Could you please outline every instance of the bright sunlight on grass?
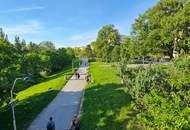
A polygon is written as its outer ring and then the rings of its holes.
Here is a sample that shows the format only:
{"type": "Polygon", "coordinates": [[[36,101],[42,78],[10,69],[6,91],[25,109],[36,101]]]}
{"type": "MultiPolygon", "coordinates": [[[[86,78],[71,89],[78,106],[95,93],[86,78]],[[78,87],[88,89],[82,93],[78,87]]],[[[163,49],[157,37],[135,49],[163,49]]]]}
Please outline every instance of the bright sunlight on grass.
{"type": "MultiPolygon", "coordinates": [[[[36,116],[51,102],[66,82],[65,78],[64,80],[64,75],[66,74],[70,74],[71,76],[72,72],[71,67],[66,67],[65,70],[57,74],[50,77],[44,82],[37,84],[26,89],[18,93],[16,98],[17,102],[17,107],[16,105],[15,110],[17,125],[18,130],[26,129],[27,127],[36,116]]],[[[4,108],[0,108],[0,118],[1,126],[0,130],[12,130],[12,117],[11,108],[9,107],[5,108],[4,106],[4,108]]]]}
{"type": "Polygon", "coordinates": [[[130,117],[128,114],[132,107],[131,103],[131,99],[130,97],[125,90],[126,90],[123,85],[122,87],[121,80],[118,75],[118,71],[117,67],[111,67],[111,66],[104,63],[98,62],[93,62],[95,63],[91,63],[90,68],[89,70],[92,75],[93,79],[93,83],[89,84],[86,88],[84,101],[82,117],[81,118],[81,129],[84,130],[100,130],[98,129],[105,130],[119,130],[126,129],[127,121],[130,117]]]}

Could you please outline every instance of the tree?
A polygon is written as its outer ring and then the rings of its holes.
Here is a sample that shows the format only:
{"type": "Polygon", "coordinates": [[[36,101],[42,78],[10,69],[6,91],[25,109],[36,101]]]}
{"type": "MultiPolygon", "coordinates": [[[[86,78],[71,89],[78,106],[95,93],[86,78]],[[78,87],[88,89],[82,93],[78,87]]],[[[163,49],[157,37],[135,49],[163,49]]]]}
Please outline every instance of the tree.
{"type": "Polygon", "coordinates": [[[189,53],[188,41],[189,33],[188,27],[190,24],[190,18],[188,17],[189,13],[189,2],[187,2],[187,0],[180,1],[182,0],[161,0],[157,5],[150,9],[144,14],[138,17],[138,18],[134,24],[133,27],[132,35],[137,39],[140,47],[140,50],[139,50],[144,57],[149,56],[167,55],[171,58],[173,58],[173,51],[177,51],[179,54],[182,49],[185,53],[189,53]]]}
{"type": "Polygon", "coordinates": [[[86,57],[90,59],[91,58],[93,58],[93,52],[91,46],[92,45],[87,45],[84,50],[85,54],[84,52],[85,55],[83,56],[86,57]]]}
{"type": "Polygon", "coordinates": [[[17,71],[16,59],[18,58],[16,54],[16,51],[13,45],[3,39],[0,39],[0,95],[1,95],[5,94],[3,92],[5,89],[6,91],[10,89],[10,84],[12,84],[13,79],[14,81],[15,76],[18,72],[17,71]]]}
{"type": "Polygon", "coordinates": [[[67,51],[69,50],[64,48],[59,48],[59,49],[55,51],[57,52],[51,52],[49,56],[49,61],[48,63],[49,67],[49,71],[50,73],[54,73],[63,69],[65,66],[70,65],[71,65],[73,58],[73,54],[72,56],[71,52],[67,51]]]}
{"type": "Polygon", "coordinates": [[[2,28],[0,28],[0,39],[5,39],[5,33],[4,33],[2,28]]]}
{"type": "Polygon", "coordinates": [[[66,47],[66,53],[70,56],[67,58],[71,59],[75,58],[75,52],[73,48],[68,47],[67,49],[66,47]]]}
{"type": "Polygon", "coordinates": [[[36,53],[40,52],[40,48],[39,45],[35,44],[37,43],[30,42],[27,46],[28,51],[31,52],[36,52],[36,53]]]}
{"type": "Polygon", "coordinates": [[[121,46],[117,45],[116,45],[112,51],[112,61],[115,62],[119,62],[121,58],[120,59],[120,54],[121,46]]]}
{"type": "Polygon", "coordinates": [[[14,38],[15,43],[16,44],[14,44],[16,49],[18,50],[16,51],[20,51],[22,48],[21,42],[19,36],[15,36],[15,40],[14,38]]]}
{"type": "Polygon", "coordinates": [[[35,76],[39,76],[41,71],[43,70],[42,62],[41,57],[41,55],[33,52],[31,53],[26,54],[26,55],[23,62],[24,62],[24,69],[26,74],[29,74],[35,76]]]}
{"type": "Polygon", "coordinates": [[[114,29],[114,25],[105,25],[107,26],[103,26],[98,33],[98,35],[95,43],[94,44],[94,49],[96,53],[97,51],[96,55],[98,58],[102,58],[103,60],[107,62],[111,61],[111,55],[110,55],[115,46],[120,44],[120,37],[119,33],[117,29],[114,29]]]}
{"type": "Polygon", "coordinates": [[[76,47],[74,48],[74,52],[76,56],[77,57],[81,57],[82,56],[81,53],[82,49],[78,47],[76,47]]]}
{"type": "Polygon", "coordinates": [[[16,53],[16,51],[13,45],[9,43],[2,39],[0,39],[0,53],[1,51],[0,56],[0,70],[5,68],[12,64],[14,64],[17,58],[16,53]]]}
{"type": "Polygon", "coordinates": [[[39,46],[42,53],[55,52],[56,50],[55,46],[54,45],[51,41],[44,41],[40,43],[39,46]]]}

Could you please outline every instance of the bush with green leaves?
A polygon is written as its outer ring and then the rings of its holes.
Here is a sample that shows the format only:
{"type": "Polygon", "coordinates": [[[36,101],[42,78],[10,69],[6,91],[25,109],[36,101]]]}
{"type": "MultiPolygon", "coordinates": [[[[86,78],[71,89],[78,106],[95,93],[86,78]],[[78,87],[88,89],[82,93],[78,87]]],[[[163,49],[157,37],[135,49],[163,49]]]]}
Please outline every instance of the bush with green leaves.
{"type": "Polygon", "coordinates": [[[129,93],[134,100],[135,104],[135,109],[137,113],[133,120],[129,121],[128,128],[134,128],[135,126],[139,126],[142,128],[148,129],[152,128],[157,129],[190,129],[190,107],[189,109],[190,103],[190,69],[188,64],[190,63],[188,57],[180,57],[164,68],[157,65],[151,65],[145,68],[139,67],[141,68],[128,68],[123,74],[123,79],[125,83],[129,93]]]}

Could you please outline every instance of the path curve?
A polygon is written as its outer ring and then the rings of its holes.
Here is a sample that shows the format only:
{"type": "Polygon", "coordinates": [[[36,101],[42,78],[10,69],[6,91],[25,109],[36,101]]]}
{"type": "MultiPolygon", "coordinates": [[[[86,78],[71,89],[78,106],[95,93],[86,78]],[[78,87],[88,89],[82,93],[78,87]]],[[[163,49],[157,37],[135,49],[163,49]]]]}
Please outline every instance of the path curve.
{"type": "Polygon", "coordinates": [[[83,63],[79,69],[78,68],[78,72],[82,75],[81,76],[79,80],[75,80],[75,76],[73,75],[71,79],[69,80],[65,86],[58,94],[50,104],[43,110],[31,124],[27,130],[46,130],[46,125],[50,116],[52,116],[55,122],[56,130],[67,130],[69,126],[72,119],[73,119],[74,115],[78,113],[79,111],[81,100],[81,99],[83,95],[84,88],[86,85],[87,84],[85,80],[86,67],[84,66],[85,62],[83,60],[83,63]]]}

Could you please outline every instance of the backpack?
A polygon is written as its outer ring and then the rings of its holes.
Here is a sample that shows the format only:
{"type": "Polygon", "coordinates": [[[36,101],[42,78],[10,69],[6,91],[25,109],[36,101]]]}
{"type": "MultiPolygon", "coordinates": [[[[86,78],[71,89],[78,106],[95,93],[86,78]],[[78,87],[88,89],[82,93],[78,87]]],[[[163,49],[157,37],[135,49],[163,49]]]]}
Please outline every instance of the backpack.
{"type": "Polygon", "coordinates": [[[47,126],[47,130],[53,130],[54,127],[53,127],[52,123],[48,122],[47,126]]]}

